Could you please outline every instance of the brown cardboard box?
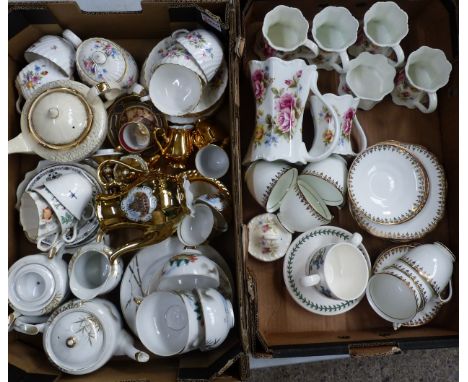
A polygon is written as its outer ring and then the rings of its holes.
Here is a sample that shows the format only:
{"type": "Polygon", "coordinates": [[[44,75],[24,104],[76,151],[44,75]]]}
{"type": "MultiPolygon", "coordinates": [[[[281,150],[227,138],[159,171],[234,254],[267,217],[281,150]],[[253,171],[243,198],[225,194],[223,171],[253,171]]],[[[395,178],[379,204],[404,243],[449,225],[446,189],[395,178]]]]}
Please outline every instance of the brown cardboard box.
{"type": "MultiPolygon", "coordinates": [[[[14,85],[14,80],[18,72],[25,64],[22,52],[41,36],[47,34],[59,34],[64,28],[70,28],[82,38],[101,36],[111,39],[120,44],[134,56],[140,68],[146,56],[157,42],[179,28],[193,28],[203,24],[200,9],[207,10],[221,26],[220,36],[225,44],[225,52],[229,63],[230,83],[222,108],[216,113],[215,119],[231,136],[231,164],[229,178],[226,182],[231,191],[234,206],[240,206],[240,172],[238,126],[239,121],[238,100],[238,57],[236,53],[236,42],[239,12],[237,3],[232,3],[227,0],[182,2],[178,1],[150,1],[142,1],[142,11],[127,13],[83,13],[76,4],[52,1],[37,3],[15,3],[9,7],[9,110],[8,115],[10,140],[20,132],[19,116],[14,109],[17,95],[14,85]]],[[[32,337],[10,332],[9,341],[9,363],[28,373],[56,376],[61,380],[88,381],[168,381],[178,379],[188,379],[206,380],[218,377],[222,379],[244,379],[248,373],[247,342],[243,280],[245,279],[240,234],[241,225],[232,223],[230,232],[212,244],[225,256],[237,281],[235,310],[236,325],[223,345],[217,349],[208,353],[194,352],[177,357],[152,359],[147,364],[139,364],[123,358],[111,360],[105,367],[90,375],[79,377],[71,377],[60,373],[50,365],[42,349],[41,336],[32,337]]],[[[19,223],[18,213],[14,207],[16,200],[16,188],[27,172],[35,168],[39,159],[36,155],[15,155],[8,157],[9,179],[8,185],[9,197],[8,215],[9,221],[9,267],[17,258],[30,254],[37,253],[37,249],[26,240],[19,223]]],[[[118,305],[118,288],[110,297],[118,305]]],[[[238,208],[234,208],[235,221],[240,221],[238,208]]]]}
{"type": "MultiPolygon", "coordinates": [[[[329,317],[312,314],[297,305],[289,295],[283,281],[283,260],[267,263],[260,262],[245,253],[247,244],[244,240],[244,252],[247,259],[248,277],[246,289],[250,306],[248,319],[252,354],[259,357],[276,357],[339,354],[349,353],[354,355],[395,353],[401,349],[458,346],[458,265],[455,266],[454,277],[455,293],[450,303],[446,304],[433,322],[418,328],[404,328],[394,331],[390,325],[373,312],[365,298],[355,309],[340,315],[329,317]]],[[[446,214],[435,230],[418,242],[440,241],[446,244],[458,255],[458,101],[457,18],[453,3],[449,1],[427,0],[396,1],[409,15],[409,34],[402,42],[404,51],[408,54],[423,44],[443,50],[453,65],[450,83],[438,92],[439,107],[433,114],[426,114],[394,105],[388,96],[371,111],[358,111],[358,117],[367,134],[369,145],[389,139],[421,144],[437,155],[445,168],[449,187],[446,214]]],[[[254,101],[246,68],[248,60],[253,58],[252,45],[266,13],[277,5],[282,4],[300,8],[309,22],[325,5],[346,6],[356,18],[360,19],[374,1],[344,0],[330,2],[285,0],[279,1],[248,1],[244,7],[242,21],[242,36],[245,40],[245,49],[243,57],[243,71],[240,76],[240,85],[242,118],[241,123],[241,153],[245,154],[254,126],[255,116],[254,101]]],[[[251,218],[263,212],[243,185],[242,214],[242,223],[247,224],[251,218]]],[[[330,223],[353,232],[361,232],[346,207],[341,210],[333,209],[334,220],[330,223]]],[[[338,73],[319,70],[319,88],[322,93],[335,93],[338,85],[338,73]]],[[[373,261],[382,250],[395,244],[364,234],[364,243],[373,261]]],[[[306,147],[311,146],[313,129],[309,109],[304,114],[303,130],[306,147]]]]}

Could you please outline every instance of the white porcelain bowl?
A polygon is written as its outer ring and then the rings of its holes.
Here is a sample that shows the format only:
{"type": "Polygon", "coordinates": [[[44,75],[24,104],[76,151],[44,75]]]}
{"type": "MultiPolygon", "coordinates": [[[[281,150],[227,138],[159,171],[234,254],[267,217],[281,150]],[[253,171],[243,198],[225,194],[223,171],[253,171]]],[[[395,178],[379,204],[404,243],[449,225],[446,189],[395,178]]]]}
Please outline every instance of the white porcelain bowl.
{"type": "Polygon", "coordinates": [[[213,144],[209,144],[198,151],[196,155],[195,160],[196,169],[205,177],[217,179],[223,177],[227,172],[229,168],[229,158],[225,150],[218,146],[213,144]]]}

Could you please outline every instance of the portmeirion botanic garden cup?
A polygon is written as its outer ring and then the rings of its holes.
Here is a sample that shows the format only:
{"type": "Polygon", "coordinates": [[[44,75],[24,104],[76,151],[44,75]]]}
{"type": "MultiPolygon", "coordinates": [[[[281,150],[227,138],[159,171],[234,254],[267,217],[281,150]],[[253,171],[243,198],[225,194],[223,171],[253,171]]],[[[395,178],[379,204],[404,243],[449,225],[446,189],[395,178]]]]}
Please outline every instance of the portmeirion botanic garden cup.
{"type": "Polygon", "coordinates": [[[339,126],[339,121],[335,111],[322,96],[317,87],[318,74],[315,65],[308,65],[301,59],[285,61],[274,56],[264,61],[249,61],[251,79],[256,103],[256,125],[253,136],[243,163],[245,164],[261,159],[269,161],[284,160],[290,163],[305,163],[311,160],[320,160],[331,154],[338,142],[339,135],[335,136],[334,140],[323,154],[314,158],[310,158],[302,138],[302,122],[305,105],[310,91],[322,100],[329,109],[336,126],[339,126]]]}
{"type": "MultiPolygon", "coordinates": [[[[362,127],[357,118],[356,113],[360,99],[347,94],[339,96],[331,93],[323,94],[323,97],[335,110],[341,123],[341,127],[338,134],[339,135],[338,142],[332,153],[347,156],[355,156],[367,148],[367,140],[366,135],[362,127]],[[357,152],[353,149],[351,139],[353,129],[358,137],[359,148],[357,152]]],[[[330,144],[334,141],[335,133],[336,132],[332,115],[321,99],[316,96],[311,96],[311,109],[314,125],[314,140],[308,155],[312,157],[316,157],[327,151],[330,144]]]]}
{"type": "Polygon", "coordinates": [[[405,55],[402,49],[400,43],[407,34],[409,30],[408,23],[408,15],[395,3],[391,1],[381,1],[372,5],[364,15],[363,26],[359,32],[358,40],[356,44],[349,49],[350,54],[356,56],[365,51],[375,54],[382,54],[388,57],[388,61],[394,66],[398,67],[403,63],[405,55]],[[396,56],[396,62],[391,59],[392,55],[396,56]]]}
{"type": "Polygon", "coordinates": [[[424,113],[432,113],[437,107],[437,91],[448,83],[450,74],[452,69],[452,65],[447,59],[443,51],[439,49],[435,49],[425,46],[423,46],[418,49],[409,55],[405,67],[398,72],[395,81],[395,87],[391,94],[394,103],[411,109],[416,108],[424,113]]]}
{"type": "Polygon", "coordinates": [[[310,62],[316,65],[318,69],[335,70],[340,73],[346,73],[349,63],[349,58],[347,50],[350,46],[356,42],[359,23],[346,8],[342,7],[329,6],[317,13],[312,22],[312,35],[319,48],[319,55],[310,62]]]}

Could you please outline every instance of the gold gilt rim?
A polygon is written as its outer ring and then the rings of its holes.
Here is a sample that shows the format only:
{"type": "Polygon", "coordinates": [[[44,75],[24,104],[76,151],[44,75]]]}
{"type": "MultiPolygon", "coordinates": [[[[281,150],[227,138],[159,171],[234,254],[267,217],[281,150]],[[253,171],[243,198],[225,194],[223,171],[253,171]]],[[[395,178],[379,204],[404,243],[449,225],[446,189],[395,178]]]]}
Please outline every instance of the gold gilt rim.
{"type": "Polygon", "coordinates": [[[42,146],[55,150],[69,149],[77,146],[83,142],[90,133],[93,123],[93,112],[91,107],[84,96],[77,90],[65,87],[58,87],[56,88],[46,89],[37,96],[31,104],[28,111],[28,129],[33,138],[42,146]],[[34,128],[32,121],[32,114],[37,103],[44,97],[54,92],[68,93],[77,97],[85,108],[88,117],[87,126],[81,135],[73,142],[61,145],[51,144],[43,140],[37,133],[34,128]]]}
{"type": "Polygon", "coordinates": [[[401,244],[403,245],[393,246],[382,251],[377,257],[372,267],[372,272],[376,274],[376,268],[381,265],[380,263],[384,261],[391,255],[396,251],[407,248],[408,250],[413,248],[417,246],[419,244],[401,244]]]}
{"type": "Polygon", "coordinates": [[[426,204],[429,194],[429,185],[430,185],[426,171],[423,165],[410,151],[399,145],[392,143],[389,141],[384,141],[371,146],[357,156],[351,165],[349,170],[347,179],[349,200],[357,211],[375,223],[383,225],[397,225],[413,219],[422,209],[426,204]],[[400,152],[405,154],[413,163],[414,167],[421,175],[423,179],[422,194],[418,196],[418,200],[409,211],[403,213],[401,216],[388,219],[377,217],[365,211],[363,207],[360,206],[353,192],[353,184],[351,180],[353,176],[356,167],[361,158],[368,153],[374,151],[379,147],[387,147],[389,146],[401,150],[400,152]]]}
{"type": "Polygon", "coordinates": [[[443,167],[438,160],[436,156],[425,147],[417,144],[405,143],[397,142],[416,149],[420,153],[428,158],[433,165],[437,174],[439,191],[438,195],[437,208],[436,214],[430,222],[416,232],[411,233],[390,233],[375,229],[366,224],[357,210],[356,212],[348,196],[349,206],[349,210],[353,218],[359,226],[361,228],[374,236],[398,242],[407,242],[420,239],[434,230],[442,219],[445,213],[445,208],[447,189],[447,183],[443,167]]]}
{"type": "Polygon", "coordinates": [[[209,183],[217,188],[226,198],[230,198],[230,194],[229,191],[225,185],[217,179],[211,178],[206,177],[202,175],[196,170],[189,170],[180,173],[176,176],[182,179],[185,177],[191,182],[199,181],[203,181],[209,183]]]}

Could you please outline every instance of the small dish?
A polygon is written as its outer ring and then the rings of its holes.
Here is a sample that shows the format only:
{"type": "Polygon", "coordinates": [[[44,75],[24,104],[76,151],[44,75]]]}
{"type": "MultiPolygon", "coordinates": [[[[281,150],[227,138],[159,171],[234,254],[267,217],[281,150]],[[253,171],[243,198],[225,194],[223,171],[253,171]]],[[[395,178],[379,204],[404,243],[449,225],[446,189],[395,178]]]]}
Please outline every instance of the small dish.
{"type": "Polygon", "coordinates": [[[407,150],[388,143],[381,143],[370,147],[358,155],[351,165],[348,176],[348,194],[354,209],[371,221],[384,225],[401,224],[415,217],[424,206],[428,198],[429,188],[426,172],[420,161],[407,150]]]}
{"type": "MultiPolygon", "coordinates": [[[[283,265],[283,277],[288,291],[295,302],[305,309],[316,314],[328,316],[340,314],[348,311],[353,308],[361,301],[365,294],[364,292],[359,298],[349,301],[332,299],[320,293],[317,289],[303,286],[300,279],[305,275],[306,265],[311,255],[317,250],[328,245],[347,241],[351,238],[352,234],[345,230],[338,227],[330,226],[322,226],[303,233],[294,240],[290,246],[286,254],[283,265]]],[[[371,264],[369,256],[365,248],[361,243],[358,247],[365,256],[370,270],[371,264]]]]}
{"type": "Polygon", "coordinates": [[[285,254],[292,240],[292,234],[282,226],[275,214],[267,213],[256,216],[248,222],[248,231],[249,235],[248,244],[248,253],[260,261],[269,262],[282,258],[285,254]]]}

